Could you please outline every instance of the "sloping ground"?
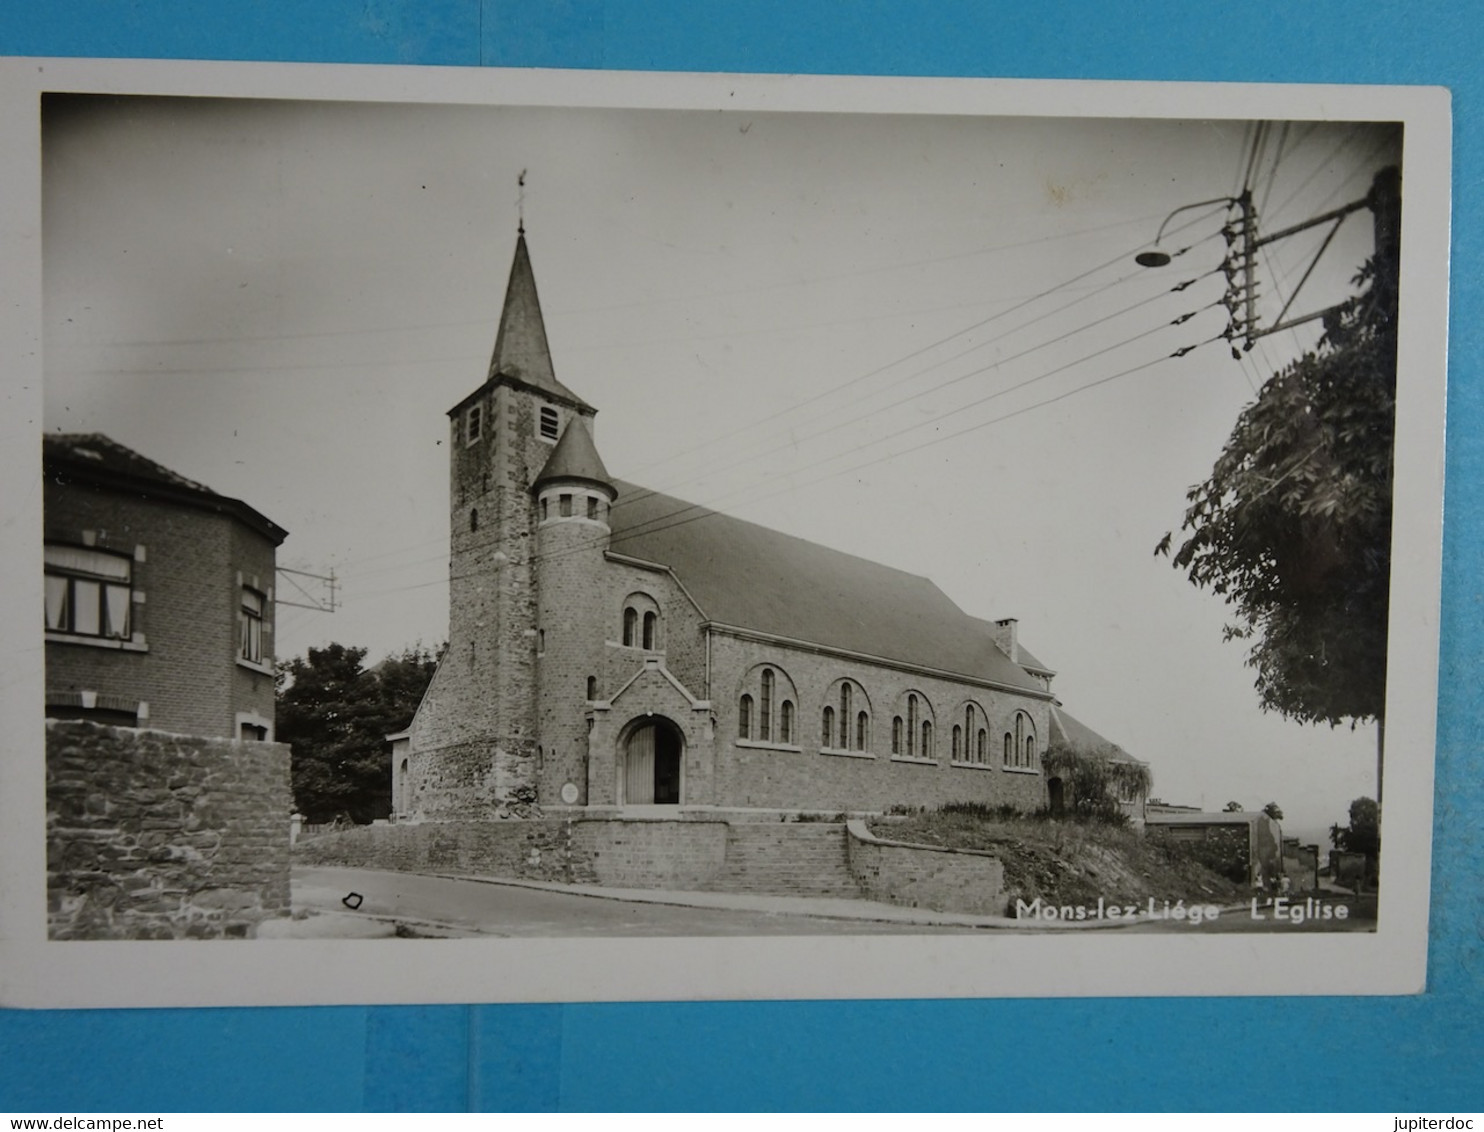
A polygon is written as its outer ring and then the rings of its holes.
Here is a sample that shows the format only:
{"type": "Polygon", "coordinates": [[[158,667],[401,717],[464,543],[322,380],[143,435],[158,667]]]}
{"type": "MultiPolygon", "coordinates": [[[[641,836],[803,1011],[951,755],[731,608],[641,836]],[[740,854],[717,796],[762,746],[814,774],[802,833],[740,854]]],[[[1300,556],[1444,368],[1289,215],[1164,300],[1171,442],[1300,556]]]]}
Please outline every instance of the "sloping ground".
{"type": "Polygon", "coordinates": [[[1193,861],[1175,855],[1131,829],[1060,821],[989,818],[968,814],[930,812],[905,818],[878,818],[867,823],[877,837],[926,845],[993,852],[1003,862],[1006,897],[1030,901],[1037,897],[1054,904],[1094,904],[1100,897],[1109,902],[1143,903],[1149,899],[1224,904],[1240,901],[1244,895],[1235,884],[1193,861]]]}

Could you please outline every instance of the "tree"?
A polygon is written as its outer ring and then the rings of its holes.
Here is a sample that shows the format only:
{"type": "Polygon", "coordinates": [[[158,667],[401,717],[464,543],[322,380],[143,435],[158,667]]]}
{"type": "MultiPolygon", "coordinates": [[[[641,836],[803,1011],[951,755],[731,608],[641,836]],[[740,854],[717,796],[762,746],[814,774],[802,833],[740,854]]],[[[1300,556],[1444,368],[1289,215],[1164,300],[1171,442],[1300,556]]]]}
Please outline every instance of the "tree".
{"type": "Polygon", "coordinates": [[[1243,812],[1245,808],[1242,803],[1234,800],[1226,803],[1223,812],[1234,813],[1243,812]]]}
{"type": "Polygon", "coordinates": [[[1152,785],[1152,775],[1147,765],[1129,760],[1111,745],[1094,751],[1079,750],[1054,741],[1042,755],[1043,772],[1049,777],[1058,777],[1063,781],[1065,792],[1064,804],[1073,817],[1118,823],[1126,820],[1119,800],[1123,798],[1133,799],[1147,794],[1152,785]]]}
{"type": "Polygon", "coordinates": [[[1284,815],[1281,808],[1275,801],[1271,801],[1263,807],[1262,812],[1273,820],[1282,822],[1284,815]]]}
{"type": "Polygon", "coordinates": [[[1380,842],[1380,807],[1376,801],[1368,797],[1361,797],[1352,801],[1349,808],[1349,825],[1344,827],[1336,826],[1331,829],[1331,840],[1335,847],[1343,851],[1365,854],[1370,862],[1378,857],[1380,842]]]}
{"type": "Polygon", "coordinates": [[[362,667],[367,649],[332,643],[323,649],[309,648],[306,659],[295,658],[280,666],[277,700],[277,738],[292,746],[292,782],[296,806],[312,823],[346,818],[362,824],[388,815],[390,807],[390,776],[385,735],[407,727],[436,668],[437,656],[420,646],[402,650],[369,669],[362,667]]]}
{"type": "MultiPolygon", "coordinates": [[[[1384,722],[1391,526],[1397,323],[1397,248],[1394,229],[1395,183],[1382,175],[1372,190],[1378,251],[1354,279],[1359,293],[1327,315],[1319,347],[1273,375],[1241,414],[1207,481],[1190,489],[1181,530],[1189,533],[1172,558],[1193,584],[1223,597],[1235,612],[1225,638],[1252,642],[1248,657],[1261,707],[1306,723],[1384,722]]],[[[1166,534],[1155,553],[1170,553],[1173,535],[1166,534]]]]}

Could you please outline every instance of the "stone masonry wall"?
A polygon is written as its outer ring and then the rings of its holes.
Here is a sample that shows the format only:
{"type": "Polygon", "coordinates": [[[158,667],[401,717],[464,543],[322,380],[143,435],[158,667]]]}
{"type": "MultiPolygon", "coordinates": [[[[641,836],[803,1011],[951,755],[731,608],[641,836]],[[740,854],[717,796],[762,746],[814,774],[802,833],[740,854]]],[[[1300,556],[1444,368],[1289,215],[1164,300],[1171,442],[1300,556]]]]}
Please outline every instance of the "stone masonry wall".
{"type": "Polygon", "coordinates": [[[876,839],[860,821],[847,823],[850,868],[867,899],[940,911],[999,916],[1004,914],[1003,865],[996,857],[980,852],[913,845],[876,839]]]}
{"type": "Polygon", "coordinates": [[[589,853],[574,846],[574,823],[559,819],[533,819],[529,820],[436,822],[363,827],[301,840],[294,851],[301,864],[369,868],[407,872],[496,877],[574,883],[596,883],[589,853]]]}
{"type": "Polygon", "coordinates": [[[288,746],[275,743],[245,743],[83,723],[48,721],[46,738],[48,908],[49,935],[53,940],[251,938],[261,920],[290,913],[289,816],[292,810],[288,746]]]}

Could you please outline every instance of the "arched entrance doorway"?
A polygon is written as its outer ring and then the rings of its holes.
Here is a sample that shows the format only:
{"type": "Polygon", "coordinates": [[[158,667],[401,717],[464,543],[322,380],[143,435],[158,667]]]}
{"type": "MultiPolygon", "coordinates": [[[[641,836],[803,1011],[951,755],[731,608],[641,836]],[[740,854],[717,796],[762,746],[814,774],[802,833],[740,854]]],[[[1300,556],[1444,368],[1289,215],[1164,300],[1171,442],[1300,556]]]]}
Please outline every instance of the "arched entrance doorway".
{"type": "Polygon", "coordinates": [[[625,743],[622,764],[622,800],[624,805],[678,805],[681,800],[681,764],[682,738],[678,728],[668,720],[653,718],[645,721],[631,731],[625,743]]]}
{"type": "Polygon", "coordinates": [[[1060,777],[1054,777],[1048,780],[1049,807],[1051,814],[1058,817],[1063,816],[1065,808],[1064,783],[1060,777]]]}

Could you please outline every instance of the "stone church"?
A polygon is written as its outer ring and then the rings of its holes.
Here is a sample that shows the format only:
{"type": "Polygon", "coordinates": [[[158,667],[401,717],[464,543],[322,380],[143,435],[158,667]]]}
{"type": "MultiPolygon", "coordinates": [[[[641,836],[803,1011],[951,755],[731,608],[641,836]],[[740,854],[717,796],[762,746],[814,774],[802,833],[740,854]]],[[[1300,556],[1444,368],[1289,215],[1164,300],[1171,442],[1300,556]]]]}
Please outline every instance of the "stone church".
{"type": "Polygon", "coordinates": [[[457,821],[544,814],[676,816],[864,812],[955,802],[1060,808],[1062,783],[1043,774],[1041,758],[1050,742],[1123,753],[1062,711],[1051,689],[1054,673],[1019,644],[1016,620],[984,621],[966,614],[929,580],[615,480],[593,443],[595,408],[557,379],[523,229],[519,235],[487,379],[450,411],[450,614],[447,650],[409,729],[391,737],[394,821],[457,821]]]}

